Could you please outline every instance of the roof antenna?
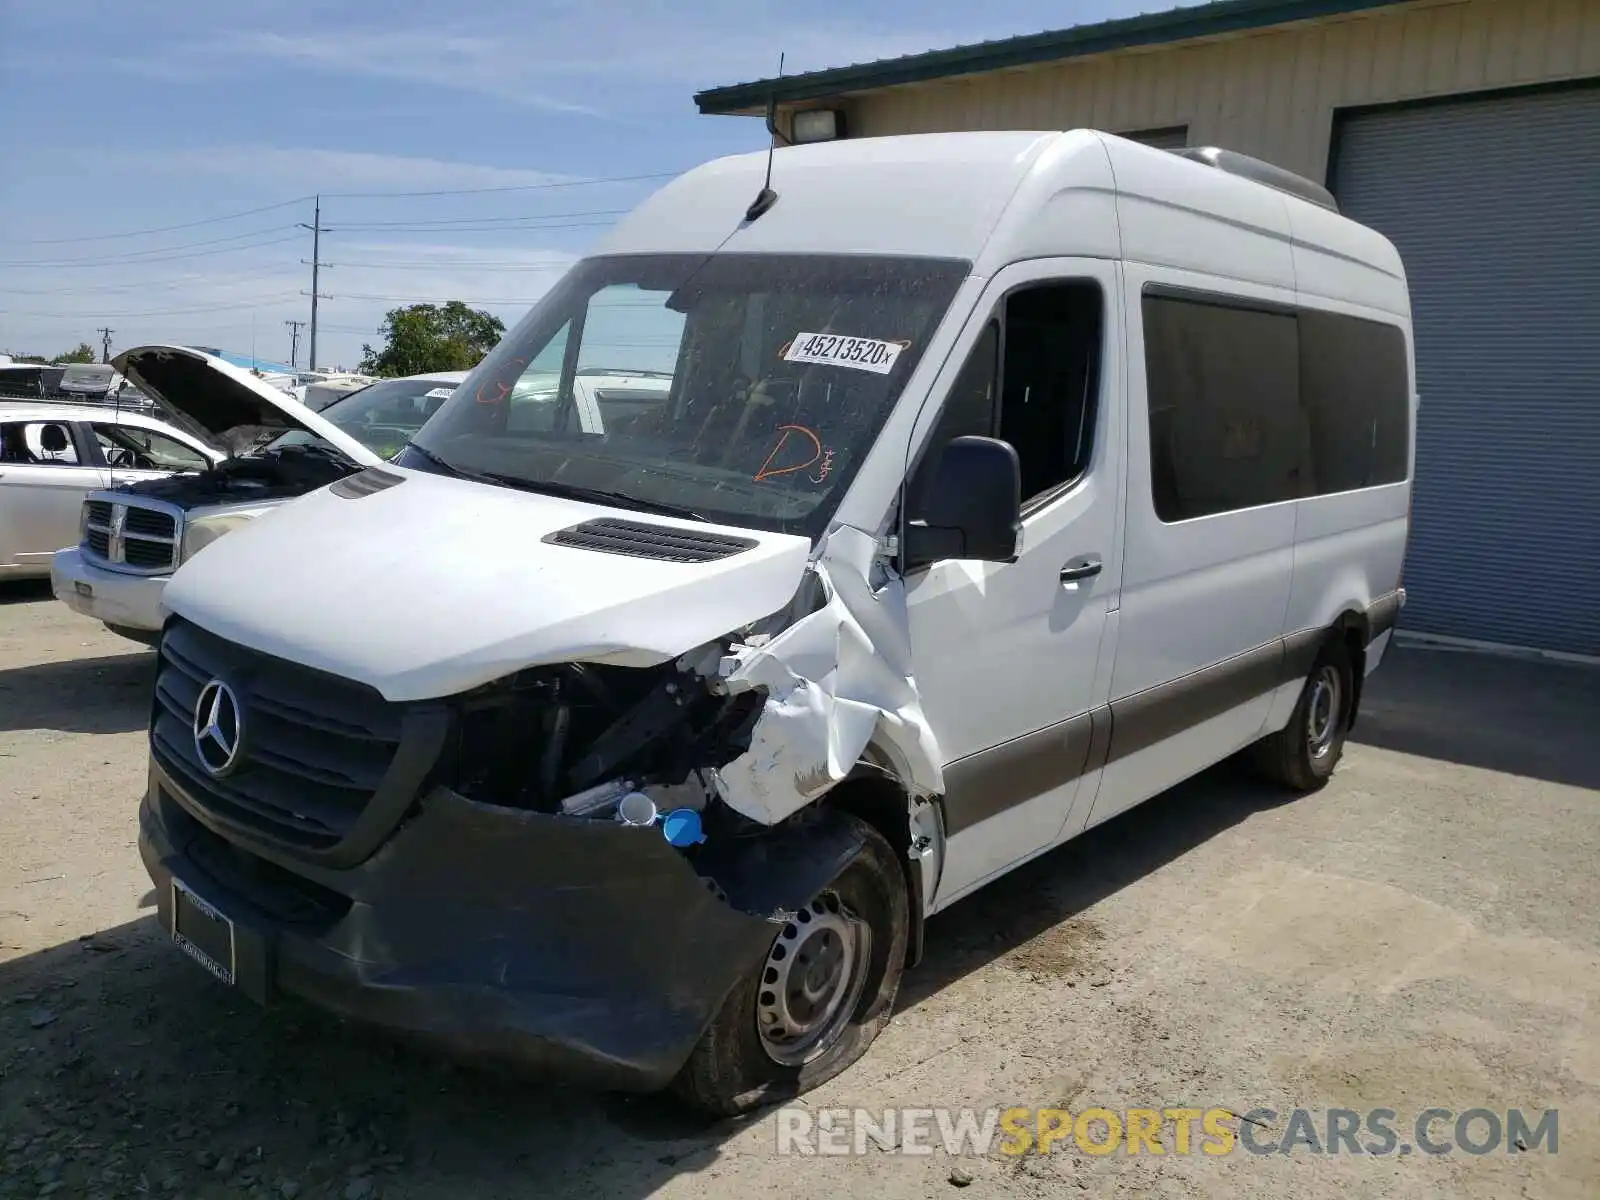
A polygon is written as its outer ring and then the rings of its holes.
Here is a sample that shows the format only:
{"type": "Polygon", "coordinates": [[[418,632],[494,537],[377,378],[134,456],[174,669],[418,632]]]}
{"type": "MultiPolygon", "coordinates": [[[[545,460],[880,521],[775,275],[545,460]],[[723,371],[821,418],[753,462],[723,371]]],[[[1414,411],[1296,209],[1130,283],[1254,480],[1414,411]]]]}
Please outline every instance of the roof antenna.
{"type": "MultiPolygon", "coordinates": [[[[766,112],[766,126],[769,133],[769,145],[765,180],[762,188],[745,213],[746,221],[754,221],[771,209],[778,199],[778,194],[771,188],[771,181],[774,151],[780,138],[786,146],[793,143],[779,131],[776,121],[776,90],[769,95],[766,112]]],[[[785,55],[781,53],[776,83],[782,79],[785,55]]]]}

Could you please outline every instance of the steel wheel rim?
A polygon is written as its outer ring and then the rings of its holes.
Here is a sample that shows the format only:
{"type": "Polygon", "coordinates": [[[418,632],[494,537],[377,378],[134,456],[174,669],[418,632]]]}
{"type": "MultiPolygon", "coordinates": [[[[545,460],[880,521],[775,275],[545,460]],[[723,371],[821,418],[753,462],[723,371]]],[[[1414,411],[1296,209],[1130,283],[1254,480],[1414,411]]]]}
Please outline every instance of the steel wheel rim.
{"type": "Polygon", "coordinates": [[[1338,670],[1329,664],[1320,668],[1313,678],[1309,700],[1306,731],[1308,747],[1313,758],[1325,758],[1337,737],[1342,709],[1342,683],[1338,670]]]}
{"type": "Polygon", "coordinates": [[[826,891],[794,915],[776,937],[763,965],[756,1006],[757,1033],[767,1057],[781,1066],[800,1066],[823,1054],[841,1035],[855,1012],[863,990],[871,951],[871,928],[843,905],[835,894],[826,891]]]}

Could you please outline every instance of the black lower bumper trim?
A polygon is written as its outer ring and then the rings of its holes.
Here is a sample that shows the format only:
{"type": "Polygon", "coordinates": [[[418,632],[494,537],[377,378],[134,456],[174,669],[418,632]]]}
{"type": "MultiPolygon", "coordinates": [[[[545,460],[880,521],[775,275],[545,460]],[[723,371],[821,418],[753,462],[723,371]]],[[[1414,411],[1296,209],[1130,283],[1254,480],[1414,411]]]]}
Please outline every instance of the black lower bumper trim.
{"type": "Polygon", "coordinates": [[[835,825],[701,846],[695,866],[654,832],[603,821],[536,814],[481,805],[444,790],[430,794],[413,817],[366,862],[340,871],[245,854],[195,819],[175,797],[175,784],[153,762],[141,818],[140,849],[170,931],[170,881],[174,875],[235,923],[238,988],[260,1001],[282,990],[358,1020],[433,1042],[459,1055],[501,1060],[598,1087],[655,1091],[673,1078],[740,975],[761,963],[774,933],[773,918],[814,896],[855,850],[855,843],[835,825]],[[321,897],[344,897],[344,904],[289,902],[281,894],[288,879],[321,897]]]}

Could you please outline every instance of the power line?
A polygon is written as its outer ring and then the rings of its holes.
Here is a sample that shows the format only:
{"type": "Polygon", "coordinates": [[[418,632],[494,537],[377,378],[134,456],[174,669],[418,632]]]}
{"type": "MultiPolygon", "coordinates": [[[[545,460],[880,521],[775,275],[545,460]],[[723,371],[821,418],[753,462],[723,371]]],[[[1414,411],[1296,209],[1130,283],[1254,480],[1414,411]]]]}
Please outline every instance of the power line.
{"type": "Polygon", "coordinates": [[[441,304],[456,300],[471,304],[519,305],[528,306],[534,303],[534,299],[522,297],[513,298],[463,297],[458,295],[446,297],[427,297],[412,295],[388,295],[361,293],[338,292],[326,298],[341,300],[359,300],[423,304],[441,304]]]}
{"type": "Polygon", "coordinates": [[[0,313],[15,316],[70,319],[91,319],[95,317],[111,319],[121,318],[134,319],[144,317],[252,309],[276,306],[297,298],[296,292],[276,295],[263,296],[251,301],[234,304],[214,304],[185,308],[110,312],[91,309],[72,313],[47,312],[23,309],[0,309],[0,313]]]}
{"type": "Polygon", "coordinates": [[[86,259],[51,261],[0,261],[0,267],[27,267],[53,270],[83,268],[99,268],[128,265],[139,265],[182,260],[257,249],[297,239],[299,234],[290,234],[286,236],[246,245],[217,247],[188,253],[142,257],[127,256],[93,260],[86,259]]]}
{"type": "Polygon", "coordinates": [[[509,264],[504,260],[422,260],[395,262],[377,262],[342,259],[338,262],[324,262],[325,267],[336,268],[384,270],[388,269],[409,270],[449,270],[457,268],[490,271],[536,272],[561,270],[571,265],[571,260],[532,260],[519,264],[509,264]]]}
{"type": "Polygon", "coordinates": [[[409,221],[365,222],[335,225],[328,228],[343,231],[354,230],[443,228],[464,225],[499,225],[551,220],[625,215],[630,209],[610,209],[606,210],[585,210],[561,213],[534,214],[500,217],[470,217],[423,219],[409,221]]]}
{"type": "MultiPolygon", "coordinates": [[[[539,183],[489,186],[484,187],[409,191],[350,191],[321,193],[325,197],[348,199],[402,199],[557,190],[646,182],[672,178],[682,173],[682,169],[623,176],[552,180],[539,183]]],[[[126,239],[203,227],[279,210],[315,200],[314,195],[304,195],[275,203],[175,224],[107,233],[49,238],[0,238],[0,245],[57,245],[126,239]]],[[[14,263],[1,265],[34,265],[14,263]]]]}
{"type": "Polygon", "coordinates": [[[306,202],[313,197],[303,196],[294,199],[230,214],[173,225],[109,234],[85,235],[61,238],[27,239],[0,239],[0,243],[14,244],[45,245],[107,240],[135,237],[158,233],[171,232],[224,222],[279,209],[306,202]]]}
{"type": "Polygon", "coordinates": [[[541,224],[527,224],[515,226],[501,225],[461,225],[448,227],[394,226],[377,229],[367,229],[360,226],[336,226],[327,228],[343,232],[361,232],[387,235],[394,234],[419,233],[451,234],[484,232],[519,233],[534,233],[553,230],[599,228],[610,228],[615,224],[613,220],[541,224]]]}
{"type": "Polygon", "coordinates": [[[129,261],[143,261],[151,256],[241,241],[295,228],[294,224],[285,224],[238,234],[167,246],[57,259],[39,260],[13,260],[3,264],[10,266],[48,266],[80,264],[100,265],[129,261]]]}
{"type": "Polygon", "coordinates": [[[208,285],[218,285],[233,289],[249,285],[281,284],[288,285],[297,282],[287,276],[277,275],[249,276],[230,276],[225,280],[218,280],[216,276],[197,275],[178,279],[165,279],[113,284],[84,285],[36,289],[0,287],[0,295],[18,295],[41,296],[96,294],[100,293],[121,294],[133,292],[141,293],[208,285]]]}
{"type": "Polygon", "coordinates": [[[553,181],[531,184],[490,186],[486,187],[399,192],[327,192],[322,195],[331,198],[394,199],[547,190],[639,182],[675,177],[682,171],[669,171],[629,176],[553,181]]]}

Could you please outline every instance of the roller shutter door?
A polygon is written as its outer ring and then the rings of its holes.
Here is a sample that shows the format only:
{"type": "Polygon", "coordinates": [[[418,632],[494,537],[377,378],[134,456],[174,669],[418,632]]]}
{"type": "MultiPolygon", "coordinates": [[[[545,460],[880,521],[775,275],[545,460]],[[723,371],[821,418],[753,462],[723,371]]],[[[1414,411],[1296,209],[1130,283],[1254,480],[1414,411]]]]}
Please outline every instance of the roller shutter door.
{"type": "Polygon", "coordinates": [[[1401,628],[1600,656],[1600,86],[1570,90],[1352,115],[1342,120],[1333,183],[1344,212],[1392,238],[1404,258],[1412,290],[1420,409],[1412,531],[1405,573],[1408,598],[1401,628]]]}

